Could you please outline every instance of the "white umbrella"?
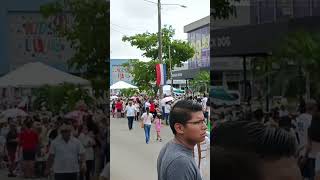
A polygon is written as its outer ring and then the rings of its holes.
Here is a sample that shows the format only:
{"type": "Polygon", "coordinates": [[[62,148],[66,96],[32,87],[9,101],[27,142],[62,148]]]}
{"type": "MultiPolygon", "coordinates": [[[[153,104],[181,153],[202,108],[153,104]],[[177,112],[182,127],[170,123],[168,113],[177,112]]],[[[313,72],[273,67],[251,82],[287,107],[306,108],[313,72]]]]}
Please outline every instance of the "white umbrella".
{"type": "Polygon", "coordinates": [[[175,99],[173,97],[169,96],[170,97],[166,97],[161,100],[161,104],[162,102],[163,104],[170,101],[173,101],[175,99]]]}
{"type": "Polygon", "coordinates": [[[15,108],[13,109],[8,109],[2,112],[0,116],[3,117],[7,118],[10,117],[14,118],[18,116],[22,116],[23,117],[28,116],[28,114],[22,110],[20,109],[15,108]]]}
{"type": "Polygon", "coordinates": [[[119,97],[117,96],[111,96],[110,99],[113,99],[111,100],[116,99],[119,97]]]}
{"type": "Polygon", "coordinates": [[[119,81],[110,86],[110,89],[128,89],[132,88],[137,89],[137,87],[123,81],[119,81]]]}

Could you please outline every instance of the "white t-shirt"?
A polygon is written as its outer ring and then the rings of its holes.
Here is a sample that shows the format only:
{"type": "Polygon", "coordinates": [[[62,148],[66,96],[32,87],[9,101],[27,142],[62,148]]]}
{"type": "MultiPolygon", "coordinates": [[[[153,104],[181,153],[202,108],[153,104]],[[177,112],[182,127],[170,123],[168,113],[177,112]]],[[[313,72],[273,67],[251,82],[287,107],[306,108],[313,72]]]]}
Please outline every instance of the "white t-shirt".
{"type": "Polygon", "coordinates": [[[284,117],[289,115],[289,112],[286,110],[279,110],[279,117],[284,117]]]}
{"type": "Polygon", "coordinates": [[[94,160],[94,151],[92,146],[88,147],[86,147],[89,143],[90,141],[93,146],[94,142],[95,144],[94,139],[87,135],[84,135],[82,132],[79,136],[79,141],[81,142],[85,149],[85,156],[86,160],[94,160]]]}
{"type": "Polygon", "coordinates": [[[136,112],[140,112],[140,106],[137,102],[137,104],[135,104],[135,108],[136,112]]]}
{"type": "Polygon", "coordinates": [[[126,109],[127,115],[127,117],[130,117],[135,116],[135,109],[136,109],[133,105],[131,106],[127,105],[125,111],[126,109]]]}
{"type": "Polygon", "coordinates": [[[202,106],[203,110],[206,110],[207,104],[206,106],[208,99],[209,98],[205,97],[202,99],[202,106]]]}
{"type": "Polygon", "coordinates": [[[146,112],[144,113],[143,114],[141,117],[143,121],[144,124],[150,125],[152,124],[151,120],[152,122],[153,116],[150,112],[149,115],[149,117],[146,112]]]}
{"type": "Polygon", "coordinates": [[[79,140],[73,137],[72,136],[68,142],[64,141],[61,136],[59,136],[51,143],[50,148],[49,154],[55,155],[54,156],[54,160],[53,169],[54,173],[72,173],[79,172],[80,168],[79,167],[79,155],[85,153],[85,149],[84,148],[79,140]]]}
{"type": "Polygon", "coordinates": [[[171,105],[170,104],[166,104],[165,107],[165,113],[170,113],[171,107],[171,105]]]}
{"type": "Polygon", "coordinates": [[[299,147],[301,147],[307,144],[308,138],[308,128],[310,127],[312,119],[312,115],[305,113],[304,113],[300,115],[296,118],[296,126],[297,124],[296,130],[298,134],[300,142],[299,145],[299,147]]]}
{"type": "Polygon", "coordinates": [[[145,108],[148,108],[152,105],[148,102],[149,101],[145,102],[145,108]]]}
{"type": "MultiPolygon", "coordinates": [[[[203,180],[210,180],[210,139],[206,136],[204,141],[200,143],[201,154],[200,167],[200,173],[203,180]]],[[[198,150],[198,146],[196,145],[195,144],[194,151],[194,159],[196,163],[197,167],[198,166],[199,160],[198,150]]]]}

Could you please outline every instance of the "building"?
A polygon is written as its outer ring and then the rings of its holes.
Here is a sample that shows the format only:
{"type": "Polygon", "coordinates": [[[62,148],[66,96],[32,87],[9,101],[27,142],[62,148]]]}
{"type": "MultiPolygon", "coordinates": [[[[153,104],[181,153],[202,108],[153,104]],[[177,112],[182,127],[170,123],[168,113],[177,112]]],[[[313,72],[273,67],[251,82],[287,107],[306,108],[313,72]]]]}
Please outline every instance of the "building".
{"type": "Polygon", "coordinates": [[[57,24],[68,26],[68,25],[72,24],[72,18],[70,13],[62,13],[61,15],[53,17],[48,20],[43,18],[40,12],[40,6],[51,1],[53,0],[33,0],[29,1],[11,0],[5,0],[1,1],[0,12],[0,23],[2,27],[0,29],[0,76],[24,64],[31,62],[41,62],[65,71],[68,71],[67,66],[67,60],[73,55],[74,51],[70,45],[66,40],[59,37],[52,29],[52,25],[57,24]]]}
{"type": "Polygon", "coordinates": [[[194,56],[185,63],[184,68],[176,69],[174,70],[172,75],[174,81],[181,82],[181,84],[176,87],[184,89],[188,86],[188,81],[192,79],[202,70],[206,71],[210,71],[210,49],[209,45],[210,41],[210,17],[208,16],[196,21],[189,24],[184,27],[184,32],[188,34],[188,41],[191,45],[194,48],[195,52],[194,56]]]}
{"type": "Polygon", "coordinates": [[[279,1],[258,0],[256,1],[246,1],[236,4],[237,12],[238,17],[232,17],[227,20],[211,20],[211,78],[211,84],[215,86],[223,86],[227,89],[232,90],[237,90],[241,92],[242,100],[246,100],[250,97],[255,95],[259,85],[253,82],[251,67],[257,57],[265,57],[271,55],[274,49],[281,39],[291,32],[302,27],[311,31],[319,30],[319,25],[317,25],[319,12],[314,11],[319,8],[319,3],[309,0],[304,0],[296,1],[288,0],[279,1]]]}
{"type": "Polygon", "coordinates": [[[122,65],[130,60],[126,59],[111,59],[110,62],[110,85],[111,85],[119,81],[124,81],[130,84],[133,84],[132,79],[133,81],[133,78],[131,74],[129,73],[127,68],[122,65]]]}

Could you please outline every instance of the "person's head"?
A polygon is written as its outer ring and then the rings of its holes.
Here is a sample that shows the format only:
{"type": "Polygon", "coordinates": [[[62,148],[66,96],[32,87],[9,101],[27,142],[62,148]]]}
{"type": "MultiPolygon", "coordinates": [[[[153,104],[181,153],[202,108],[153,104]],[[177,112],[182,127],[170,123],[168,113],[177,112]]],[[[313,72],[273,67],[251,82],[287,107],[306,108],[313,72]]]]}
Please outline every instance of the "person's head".
{"type": "Polygon", "coordinates": [[[72,130],[72,126],[69,124],[64,123],[60,128],[60,132],[62,137],[65,141],[68,141],[70,139],[72,130]]]}
{"type": "Polygon", "coordinates": [[[150,111],[149,107],[147,107],[146,110],[147,113],[151,112],[150,111]]]}
{"type": "Polygon", "coordinates": [[[218,125],[212,130],[213,136],[213,148],[217,146],[230,150],[230,149],[238,151],[248,152],[257,154],[262,163],[260,167],[266,180],[299,179],[301,178],[301,176],[296,159],[294,158],[296,151],[296,141],[294,136],[284,130],[277,128],[263,125],[262,123],[245,121],[228,121],[218,125]]]}
{"type": "Polygon", "coordinates": [[[170,127],[174,135],[182,138],[186,141],[191,144],[195,144],[204,141],[205,139],[207,127],[205,123],[204,116],[202,111],[202,107],[201,105],[190,100],[178,100],[173,106],[171,110],[169,120],[170,118],[170,127]]]}
{"type": "Polygon", "coordinates": [[[161,115],[162,117],[161,113],[157,113],[156,117],[160,119],[162,118],[161,115]]]}
{"type": "Polygon", "coordinates": [[[31,129],[33,124],[34,123],[30,120],[26,121],[25,124],[26,128],[31,129]]]}
{"type": "Polygon", "coordinates": [[[233,179],[242,180],[263,180],[263,175],[260,168],[261,162],[256,153],[248,152],[243,152],[235,150],[229,150],[218,146],[210,149],[212,156],[211,160],[214,171],[214,179],[223,180],[235,180],[233,179]]]}
{"type": "Polygon", "coordinates": [[[128,105],[129,103],[129,106],[132,106],[132,101],[129,101],[128,105]]]}

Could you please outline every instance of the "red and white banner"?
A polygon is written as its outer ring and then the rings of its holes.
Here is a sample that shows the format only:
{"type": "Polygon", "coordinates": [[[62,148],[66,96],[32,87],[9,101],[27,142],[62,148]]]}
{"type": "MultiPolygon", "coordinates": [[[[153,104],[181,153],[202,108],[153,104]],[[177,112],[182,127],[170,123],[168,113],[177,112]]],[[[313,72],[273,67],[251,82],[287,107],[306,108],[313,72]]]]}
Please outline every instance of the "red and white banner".
{"type": "Polygon", "coordinates": [[[166,83],[166,65],[164,64],[157,64],[156,67],[156,85],[158,86],[167,84],[166,83]]]}

